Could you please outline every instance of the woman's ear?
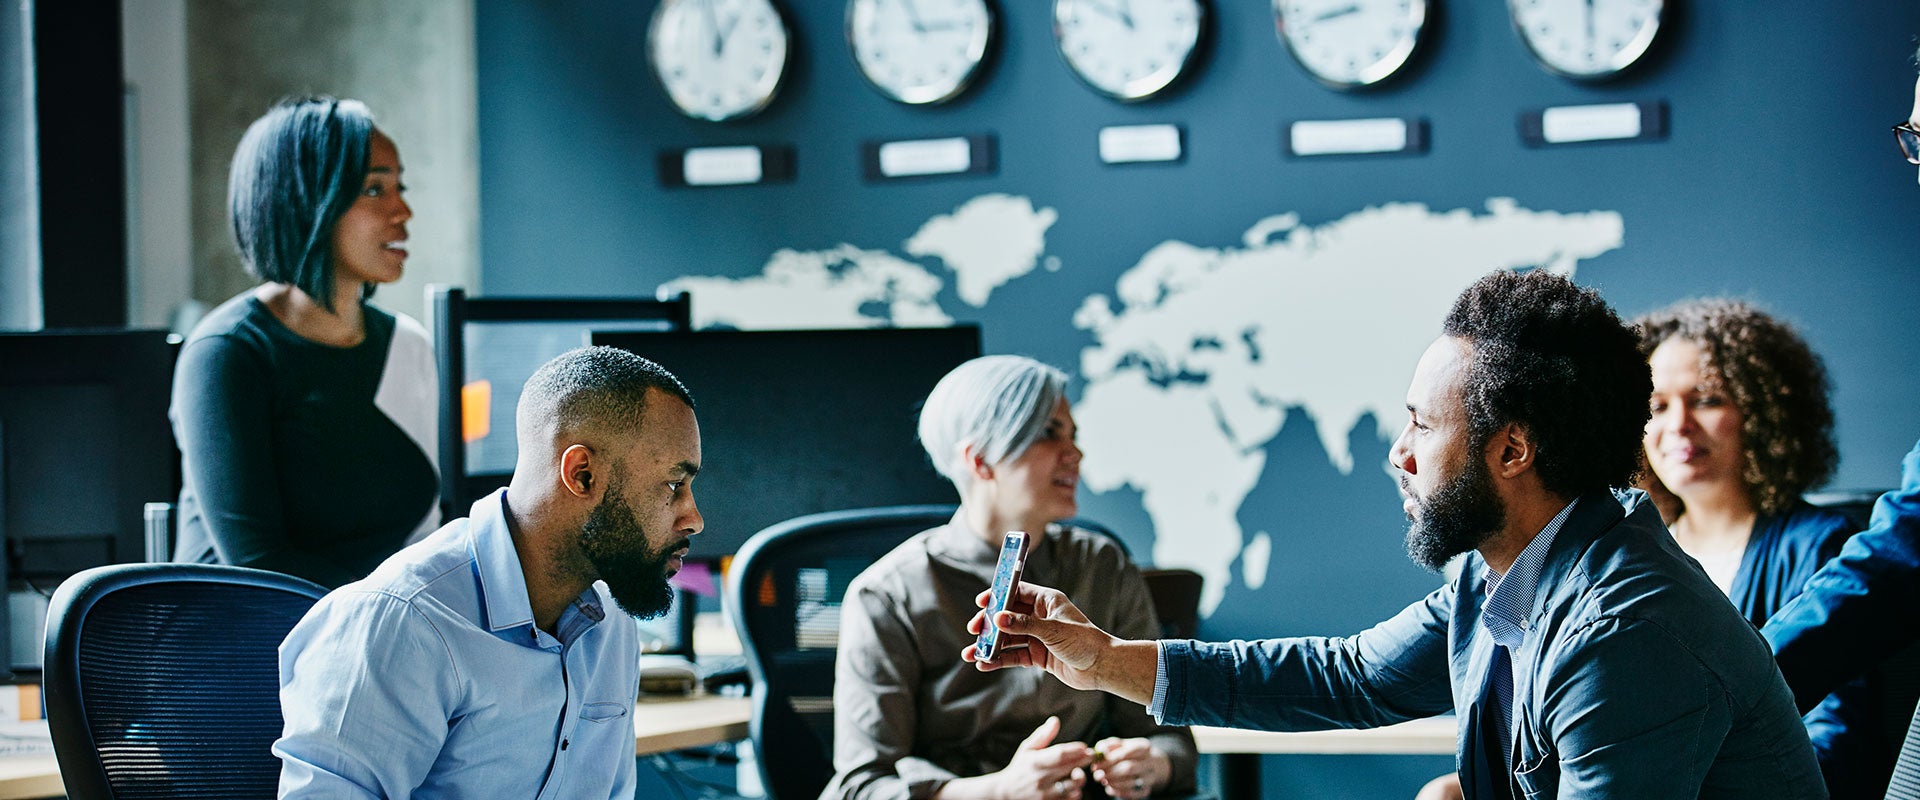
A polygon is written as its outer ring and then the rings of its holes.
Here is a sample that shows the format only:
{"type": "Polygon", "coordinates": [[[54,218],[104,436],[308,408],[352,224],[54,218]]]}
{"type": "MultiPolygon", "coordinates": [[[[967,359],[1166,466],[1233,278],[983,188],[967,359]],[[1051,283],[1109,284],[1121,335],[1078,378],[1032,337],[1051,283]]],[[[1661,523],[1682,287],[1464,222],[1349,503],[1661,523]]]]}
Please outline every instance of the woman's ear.
{"type": "Polygon", "coordinates": [[[960,457],[968,473],[975,481],[990,480],[994,477],[993,466],[988,463],[975,445],[968,443],[963,443],[960,447],[960,457]]]}

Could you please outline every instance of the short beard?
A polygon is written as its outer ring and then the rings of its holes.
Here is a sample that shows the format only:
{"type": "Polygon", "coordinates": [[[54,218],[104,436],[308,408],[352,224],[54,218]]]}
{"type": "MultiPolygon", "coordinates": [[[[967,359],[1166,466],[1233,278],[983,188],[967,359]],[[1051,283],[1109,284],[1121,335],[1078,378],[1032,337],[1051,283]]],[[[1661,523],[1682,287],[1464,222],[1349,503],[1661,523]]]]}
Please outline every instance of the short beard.
{"type": "MultiPolygon", "coordinates": [[[[1406,548],[1409,556],[1416,564],[1438,573],[1452,558],[1475,548],[1504,526],[1505,505],[1494,490],[1489,469],[1480,460],[1470,459],[1462,475],[1438,488],[1430,497],[1416,501],[1418,510],[1406,535],[1406,548]]],[[[1407,479],[1402,476],[1402,486],[1407,487],[1407,479]]]]}
{"type": "Polygon", "coordinates": [[[617,478],[608,485],[604,498],[590,513],[583,524],[579,541],[581,551],[603,581],[617,604],[630,615],[645,620],[663,615],[671,606],[674,593],[665,573],[671,554],[685,544],[684,540],[670,543],[656,551],[648,547],[648,537],[619,491],[621,482],[617,478]]]}

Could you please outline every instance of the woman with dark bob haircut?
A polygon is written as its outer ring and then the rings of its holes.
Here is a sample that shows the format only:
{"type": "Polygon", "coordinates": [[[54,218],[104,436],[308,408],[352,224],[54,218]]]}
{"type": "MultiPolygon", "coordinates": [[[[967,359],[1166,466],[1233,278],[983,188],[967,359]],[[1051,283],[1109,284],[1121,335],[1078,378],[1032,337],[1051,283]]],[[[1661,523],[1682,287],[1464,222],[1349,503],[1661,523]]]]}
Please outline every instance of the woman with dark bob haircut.
{"type": "Polygon", "coordinates": [[[368,304],[374,285],[396,281],[403,274],[410,208],[402,198],[401,165],[394,142],[374,127],[368,108],[357,101],[320,97],[280,102],[249,127],[235,152],[228,184],[233,236],[249,272],[264,282],[210,312],[181,347],[169,413],[184,460],[176,561],[232,564],[293,574],[333,588],[362,577],[408,541],[437,525],[435,371],[430,341],[419,323],[368,304]]]}
{"type": "MultiPolygon", "coordinates": [[[[1643,443],[1648,466],[1642,480],[1679,544],[1756,627],[1800,593],[1809,576],[1836,554],[1860,525],[1839,512],[1810,506],[1800,495],[1828,480],[1838,463],[1824,364],[1792,328],[1746,302],[1708,298],[1682,303],[1641,318],[1641,345],[1651,368],[1654,389],[1643,443]]],[[[1894,755],[1882,733],[1878,697],[1864,682],[1842,688],[1805,717],[1832,797],[1880,797],[1885,793],[1894,755]]]]}

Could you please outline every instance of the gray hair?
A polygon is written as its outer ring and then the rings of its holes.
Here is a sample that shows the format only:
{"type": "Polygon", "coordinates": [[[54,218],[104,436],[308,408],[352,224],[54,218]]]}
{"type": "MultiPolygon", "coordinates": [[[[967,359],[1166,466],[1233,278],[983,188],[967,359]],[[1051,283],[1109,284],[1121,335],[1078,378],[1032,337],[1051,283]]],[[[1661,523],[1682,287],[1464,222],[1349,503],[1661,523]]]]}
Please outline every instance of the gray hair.
{"type": "Polygon", "coordinates": [[[1055,368],[1023,356],[1000,355],[975,358],[955,368],[940,380],[922,406],[917,435],[935,468],[963,491],[971,481],[971,474],[958,455],[962,447],[971,445],[988,464],[999,464],[1019,456],[1043,433],[1053,410],[1065,396],[1067,375],[1055,368]]]}

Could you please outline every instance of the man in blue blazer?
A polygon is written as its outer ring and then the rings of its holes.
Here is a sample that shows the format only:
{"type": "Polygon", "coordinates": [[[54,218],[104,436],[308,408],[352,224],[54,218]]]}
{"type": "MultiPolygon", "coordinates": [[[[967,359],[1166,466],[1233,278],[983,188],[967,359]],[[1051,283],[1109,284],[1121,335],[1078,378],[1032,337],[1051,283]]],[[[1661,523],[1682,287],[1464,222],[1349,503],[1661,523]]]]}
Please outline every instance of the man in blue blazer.
{"type": "Polygon", "coordinates": [[[1028,648],[1007,650],[981,669],[1038,665],[1074,687],[1101,689],[1144,703],[1163,723],[1291,730],[1378,726],[1455,710],[1460,720],[1458,761],[1467,798],[1819,798],[1827,796],[1809,740],[1766,643],[1676,545],[1643,495],[1615,497],[1636,473],[1651,381],[1632,332],[1595,293],[1544,271],[1484,276],[1460,296],[1417,368],[1406,400],[1410,418],[1391,450],[1411,526],[1406,538],[1411,557],[1431,569],[1465,553],[1459,577],[1385,622],[1351,638],[1302,637],[1254,642],[1124,641],[1093,627],[1063,594],[1045,587],[1023,586],[1016,607],[996,620],[1028,648]]]}

